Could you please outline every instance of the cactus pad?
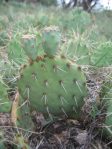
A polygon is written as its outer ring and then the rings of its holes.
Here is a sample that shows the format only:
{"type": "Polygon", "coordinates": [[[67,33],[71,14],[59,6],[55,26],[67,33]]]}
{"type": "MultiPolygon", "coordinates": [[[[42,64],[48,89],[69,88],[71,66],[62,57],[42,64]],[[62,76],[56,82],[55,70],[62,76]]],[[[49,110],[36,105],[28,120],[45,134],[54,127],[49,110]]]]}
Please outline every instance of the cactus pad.
{"type": "Polygon", "coordinates": [[[53,27],[51,28],[49,27],[45,29],[42,35],[43,39],[43,45],[42,43],[43,47],[43,48],[45,52],[48,56],[55,56],[59,47],[61,40],[61,34],[59,30],[57,29],[59,28],[53,27]]]}
{"type": "Polygon", "coordinates": [[[87,93],[86,84],[86,79],[80,67],[76,64],[70,61],[64,57],[58,56],[51,58],[44,56],[43,59],[36,61],[35,60],[33,64],[30,64],[22,69],[21,76],[19,80],[18,81],[18,85],[19,91],[21,95],[24,100],[29,100],[31,109],[36,110],[43,113],[46,116],[51,118],[56,116],[57,117],[64,115],[71,117],[74,116],[76,117],[80,115],[80,111],[82,111],[78,109],[81,108],[84,102],[84,98],[87,93]]]}
{"type": "Polygon", "coordinates": [[[33,130],[34,126],[31,118],[30,109],[27,102],[24,102],[20,96],[20,98],[19,105],[17,109],[17,118],[18,116],[17,122],[17,126],[28,130],[33,130]]]}
{"type": "Polygon", "coordinates": [[[106,92],[104,98],[103,96],[103,100],[105,104],[106,108],[106,117],[104,123],[104,127],[105,125],[104,129],[103,127],[104,135],[106,134],[106,137],[112,139],[112,83],[111,83],[107,85],[106,85],[105,89],[106,87],[106,92]]]}
{"type": "Polygon", "coordinates": [[[22,38],[22,42],[23,48],[26,54],[31,60],[35,60],[37,58],[38,54],[39,51],[38,51],[40,47],[41,43],[41,36],[40,35],[26,34],[28,35],[24,35],[22,38]]]}

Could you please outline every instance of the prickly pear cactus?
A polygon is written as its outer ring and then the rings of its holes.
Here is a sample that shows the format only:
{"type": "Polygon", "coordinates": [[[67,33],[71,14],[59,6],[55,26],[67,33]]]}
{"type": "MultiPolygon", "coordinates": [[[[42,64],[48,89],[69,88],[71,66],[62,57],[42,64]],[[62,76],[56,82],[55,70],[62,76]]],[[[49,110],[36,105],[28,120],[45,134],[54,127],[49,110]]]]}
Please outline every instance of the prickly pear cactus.
{"type": "Polygon", "coordinates": [[[45,53],[47,53],[47,55],[51,56],[55,56],[60,44],[61,40],[61,34],[58,28],[54,26],[55,27],[49,27],[45,28],[42,35],[43,39],[42,38],[43,41],[43,45],[42,43],[43,46],[43,50],[44,48],[45,53]]]}
{"type": "Polygon", "coordinates": [[[12,104],[11,111],[11,116],[12,124],[21,128],[28,130],[33,130],[34,126],[31,118],[30,111],[29,107],[27,102],[24,102],[18,92],[15,94],[15,98],[12,104]]]}
{"type": "Polygon", "coordinates": [[[95,51],[91,57],[91,61],[93,66],[102,67],[106,67],[110,65],[112,65],[112,43],[110,42],[105,42],[101,44],[95,51]]]}
{"type": "Polygon", "coordinates": [[[24,102],[20,96],[19,106],[18,104],[17,111],[17,118],[18,116],[17,122],[17,126],[21,128],[23,128],[27,130],[33,130],[34,126],[31,116],[30,109],[27,102],[24,102]]]}
{"type": "Polygon", "coordinates": [[[22,39],[22,45],[24,50],[26,54],[30,59],[31,60],[35,60],[37,58],[41,44],[41,40],[42,42],[41,37],[38,33],[38,35],[31,34],[27,34],[23,36],[22,39]]]}
{"type": "Polygon", "coordinates": [[[32,121],[29,108],[27,103],[23,103],[25,102],[18,96],[15,96],[15,98],[13,102],[10,102],[12,101],[8,98],[8,94],[7,92],[8,88],[4,83],[3,81],[0,81],[0,113],[10,113],[12,125],[13,124],[17,126],[28,130],[32,130],[34,126],[32,121]]]}
{"type": "Polygon", "coordinates": [[[1,82],[0,80],[0,112],[4,112],[2,113],[6,112],[10,112],[11,108],[11,104],[12,104],[10,100],[8,99],[7,88],[3,82],[4,81],[1,82]]]}
{"type": "Polygon", "coordinates": [[[103,98],[104,103],[106,112],[106,115],[104,123],[103,132],[105,136],[106,134],[106,137],[112,139],[112,83],[108,83],[110,84],[106,84],[105,89],[106,92],[103,98]]]}
{"type": "MultiPolygon", "coordinates": [[[[51,57],[47,56],[43,56],[43,58],[38,58],[38,60],[33,62],[33,63],[23,67],[21,71],[21,76],[19,80],[18,81],[18,88],[21,95],[24,100],[29,100],[31,109],[36,110],[43,113],[46,117],[50,117],[50,118],[63,116],[64,115],[68,117],[73,117],[71,116],[79,117],[81,111],[80,107],[81,108],[84,102],[84,97],[87,95],[86,80],[85,76],[83,72],[79,66],[73,62],[68,60],[66,57],[60,56],[51,57]]],[[[51,53],[49,54],[52,54],[52,50],[51,53]]]]}

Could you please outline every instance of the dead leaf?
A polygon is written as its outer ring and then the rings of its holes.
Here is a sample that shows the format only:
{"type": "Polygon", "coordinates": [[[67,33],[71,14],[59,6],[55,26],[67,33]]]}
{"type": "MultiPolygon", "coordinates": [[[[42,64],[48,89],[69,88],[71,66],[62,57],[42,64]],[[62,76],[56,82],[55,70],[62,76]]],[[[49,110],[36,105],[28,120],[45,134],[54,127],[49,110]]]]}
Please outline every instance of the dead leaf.
{"type": "Polygon", "coordinates": [[[16,92],[15,98],[12,104],[11,115],[11,120],[14,125],[16,125],[18,115],[17,117],[17,110],[19,102],[19,92],[17,90],[17,94],[16,92]]]}

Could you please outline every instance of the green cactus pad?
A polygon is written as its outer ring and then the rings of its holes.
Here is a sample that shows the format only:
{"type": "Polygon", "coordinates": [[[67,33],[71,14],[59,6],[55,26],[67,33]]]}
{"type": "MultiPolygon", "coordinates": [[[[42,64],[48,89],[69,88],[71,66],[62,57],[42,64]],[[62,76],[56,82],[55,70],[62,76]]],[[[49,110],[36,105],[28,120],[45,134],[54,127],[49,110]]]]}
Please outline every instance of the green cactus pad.
{"type": "Polygon", "coordinates": [[[25,129],[29,130],[33,130],[34,127],[33,122],[31,118],[30,110],[28,104],[27,100],[25,103],[21,97],[20,96],[19,105],[17,111],[17,116],[18,114],[17,118],[18,116],[17,125],[17,126],[22,128],[25,129]]]}
{"type": "Polygon", "coordinates": [[[0,83],[0,112],[10,112],[11,108],[11,104],[12,104],[10,100],[8,99],[7,88],[1,81],[0,83]]]}
{"type": "Polygon", "coordinates": [[[38,51],[40,47],[41,43],[41,36],[39,35],[35,35],[27,34],[29,35],[24,35],[22,38],[22,42],[23,48],[26,54],[31,60],[35,60],[37,58],[38,54],[39,51],[38,51]]]}
{"type": "Polygon", "coordinates": [[[45,52],[48,56],[52,56],[56,55],[57,51],[58,50],[61,39],[61,33],[58,31],[44,31],[43,34],[43,48],[45,52]]]}
{"type": "Polygon", "coordinates": [[[105,42],[101,44],[98,48],[99,49],[96,49],[94,53],[91,57],[92,64],[93,66],[102,67],[106,67],[110,65],[112,65],[112,43],[110,42],[105,42]]]}
{"type": "Polygon", "coordinates": [[[84,102],[84,98],[87,94],[86,81],[84,74],[81,69],[77,64],[73,63],[65,58],[59,57],[51,58],[45,57],[41,60],[37,62],[36,61],[31,65],[29,65],[23,68],[20,79],[18,81],[18,85],[19,91],[21,95],[24,100],[28,100],[30,101],[30,105],[32,110],[36,110],[43,113],[46,116],[51,118],[56,116],[59,117],[63,115],[65,115],[69,117],[79,117],[81,111],[80,107],[81,108],[84,102]]]}
{"type": "Polygon", "coordinates": [[[112,139],[112,83],[107,85],[106,85],[105,89],[106,87],[106,92],[103,98],[104,104],[105,102],[106,110],[106,117],[104,122],[104,126],[106,127],[103,128],[104,136],[105,134],[107,139],[108,138],[112,139]]]}

